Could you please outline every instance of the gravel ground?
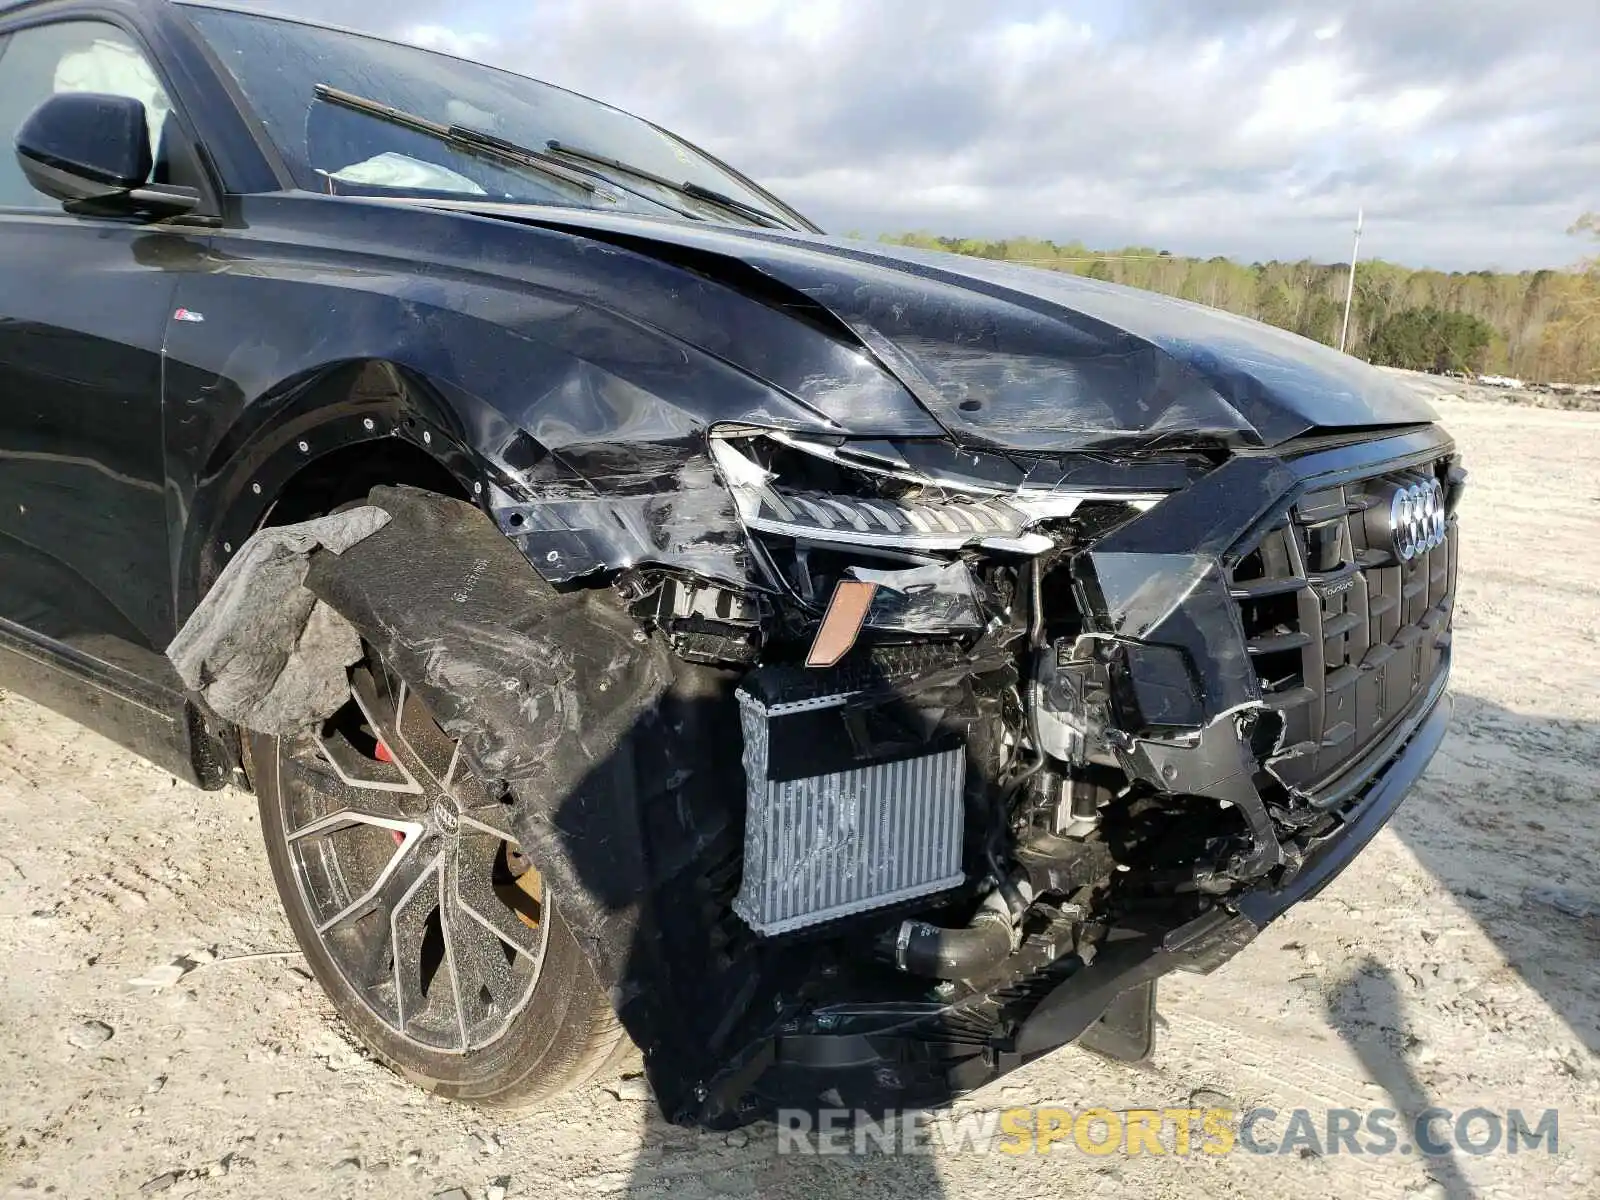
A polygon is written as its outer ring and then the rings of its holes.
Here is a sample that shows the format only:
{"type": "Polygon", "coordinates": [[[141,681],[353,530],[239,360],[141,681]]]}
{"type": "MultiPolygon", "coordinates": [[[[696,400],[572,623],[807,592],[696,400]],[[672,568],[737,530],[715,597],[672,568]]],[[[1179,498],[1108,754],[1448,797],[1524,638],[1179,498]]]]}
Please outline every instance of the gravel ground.
{"type": "Polygon", "coordinates": [[[724,1136],[672,1129],[655,1116],[638,1078],[624,1078],[512,1120],[431,1099],[366,1059],[296,959],[268,877],[252,799],[239,793],[201,794],[17,696],[0,698],[0,1030],[0,1188],[17,1197],[149,1195],[219,1197],[342,1196],[674,1196],[1054,1197],[1135,1192],[1149,1196],[1600,1196],[1600,602],[1600,415],[1448,400],[1439,405],[1472,467],[1455,680],[1456,725],[1424,784],[1352,869],[1210,978],[1173,977],[1161,990],[1162,1033],[1153,1062],[1131,1070],[1069,1048],[965,1100],[962,1113],[1033,1103],[1110,1107],[1426,1108],[1559,1109],[1560,1152],[1487,1155],[1085,1156],[1072,1149],[1042,1157],[971,1153],[819,1159],[780,1155],[770,1127],[724,1136]]]}

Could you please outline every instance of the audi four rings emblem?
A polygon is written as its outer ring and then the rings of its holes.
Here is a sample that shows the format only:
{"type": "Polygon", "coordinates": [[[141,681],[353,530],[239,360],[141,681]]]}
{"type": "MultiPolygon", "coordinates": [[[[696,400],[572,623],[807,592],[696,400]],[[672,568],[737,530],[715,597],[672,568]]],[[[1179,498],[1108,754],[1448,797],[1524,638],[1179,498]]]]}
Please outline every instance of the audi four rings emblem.
{"type": "Polygon", "coordinates": [[[1390,524],[1396,553],[1401,561],[1408,561],[1444,542],[1447,531],[1447,518],[1444,493],[1438,479],[1430,479],[1412,486],[1401,488],[1394,494],[1390,512],[1390,524]]]}

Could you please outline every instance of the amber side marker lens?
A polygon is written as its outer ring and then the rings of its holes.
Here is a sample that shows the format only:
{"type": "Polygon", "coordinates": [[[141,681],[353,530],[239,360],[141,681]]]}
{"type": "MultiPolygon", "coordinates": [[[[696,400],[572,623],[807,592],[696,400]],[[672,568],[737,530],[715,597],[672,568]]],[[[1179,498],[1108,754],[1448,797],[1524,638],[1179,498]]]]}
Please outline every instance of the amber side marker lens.
{"type": "Polygon", "coordinates": [[[854,645],[876,594],[877,584],[846,580],[838,583],[830,600],[829,606],[806,660],[807,667],[831,667],[838,663],[854,645]]]}

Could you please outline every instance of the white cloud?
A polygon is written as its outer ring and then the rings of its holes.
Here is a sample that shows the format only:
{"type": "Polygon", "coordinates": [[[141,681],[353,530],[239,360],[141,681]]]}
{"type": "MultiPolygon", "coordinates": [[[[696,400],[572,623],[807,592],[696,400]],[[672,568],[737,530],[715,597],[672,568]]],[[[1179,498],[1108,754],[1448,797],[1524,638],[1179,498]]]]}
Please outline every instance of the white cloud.
{"type": "Polygon", "coordinates": [[[1351,77],[1331,58],[1314,58],[1273,69],[1267,76],[1259,93],[1256,109],[1246,121],[1240,131],[1242,137],[1283,137],[1301,139],[1338,126],[1347,108],[1351,77]]]}
{"type": "Polygon", "coordinates": [[[1420,86],[1404,88],[1370,106],[1372,120],[1381,127],[1391,131],[1417,130],[1444,105],[1449,93],[1444,88],[1420,86]]]}
{"type": "Polygon", "coordinates": [[[446,26],[434,24],[417,24],[401,30],[398,35],[400,39],[422,47],[467,58],[483,59],[489,56],[496,46],[498,39],[493,35],[481,32],[460,31],[446,26]]]}
{"type": "Polygon", "coordinates": [[[1075,20],[1057,10],[1037,19],[1002,23],[989,37],[991,51],[1002,69],[1031,68],[1042,63],[1059,60],[1056,56],[1082,51],[1093,42],[1093,29],[1088,23],[1075,20]]]}

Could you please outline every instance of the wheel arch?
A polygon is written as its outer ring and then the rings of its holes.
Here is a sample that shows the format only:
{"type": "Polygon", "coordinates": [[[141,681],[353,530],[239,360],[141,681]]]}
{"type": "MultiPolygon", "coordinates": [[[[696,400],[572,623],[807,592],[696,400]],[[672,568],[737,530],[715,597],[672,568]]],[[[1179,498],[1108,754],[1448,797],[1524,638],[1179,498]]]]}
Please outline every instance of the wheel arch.
{"type": "Polygon", "coordinates": [[[217,439],[197,475],[187,520],[176,520],[182,535],[175,540],[175,588],[179,620],[186,619],[242,544],[259,528],[304,520],[367,494],[373,486],[403,484],[478,503],[486,488],[490,470],[475,446],[484,423],[474,404],[406,367],[386,359],[350,359],[328,364],[280,383],[243,409],[234,424],[217,439]]]}

